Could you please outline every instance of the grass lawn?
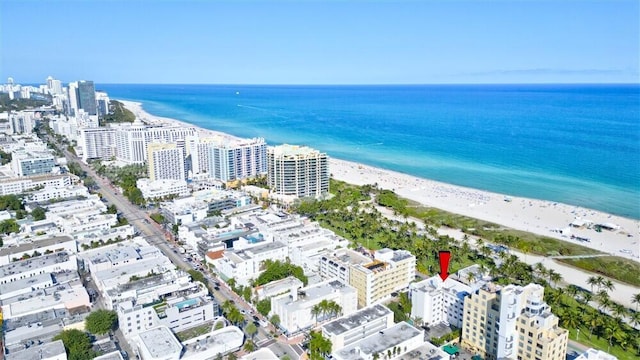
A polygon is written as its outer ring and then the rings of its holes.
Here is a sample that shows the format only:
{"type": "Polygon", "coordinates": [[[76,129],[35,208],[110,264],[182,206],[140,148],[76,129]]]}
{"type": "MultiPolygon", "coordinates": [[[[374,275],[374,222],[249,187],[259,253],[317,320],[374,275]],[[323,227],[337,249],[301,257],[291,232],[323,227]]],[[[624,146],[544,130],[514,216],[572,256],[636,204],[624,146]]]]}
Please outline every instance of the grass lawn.
{"type": "Polygon", "coordinates": [[[609,343],[608,345],[608,339],[598,338],[595,334],[589,340],[589,329],[584,328],[580,328],[580,338],[576,340],[576,329],[569,329],[569,339],[576,341],[582,344],[593,348],[607,352],[615,356],[620,360],[624,360],[627,359],[631,360],[638,359],[636,349],[634,349],[630,346],[626,351],[620,347],[615,345],[611,347],[608,352],[609,343]]]}
{"type": "Polygon", "coordinates": [[[182,342],[186,340],[194,338],[205,334],[211,331],[213,323],[209,323],[195,327],[176,333],[176,337],[182,342]]]}
{"type": "Polygon", "coordinates": [[[606,276],[637,287],[640,287],[640,263],[632,260],[619,257],[609,256],[605,257],[601,257],[578,259],[559,259],[557,260],[570,265],[606,276]]]}

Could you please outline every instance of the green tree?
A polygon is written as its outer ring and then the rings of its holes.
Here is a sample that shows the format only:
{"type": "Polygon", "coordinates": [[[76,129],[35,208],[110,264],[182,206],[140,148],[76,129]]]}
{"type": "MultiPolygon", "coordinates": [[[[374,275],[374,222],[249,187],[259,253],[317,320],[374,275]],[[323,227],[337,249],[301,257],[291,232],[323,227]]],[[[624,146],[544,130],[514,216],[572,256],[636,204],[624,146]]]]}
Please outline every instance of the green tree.
{"type": "Polygon", "coordinates": [[[245,328],[245,332],[253,339],[258,330],[256,326],[253,322],[249,322],[247,326],[245,328]]]}
{"type": "Polygon", "coordinates": [[[112,204],[107,207],[107,213],[110,214],[117,214],[118,212],[118,211],[117,207],[113,204],[112,204]]]}
{"type": "Polygon", "coordinates": [[[0,223],[0,233],[7,235],[11,233],[15,233],[19,232],[20,228],[15,219],[8,219],[1,222],[0,223]]]}
{"type": "Polygon", "coordinates": [[[278,327],[281,321],[279,315],[275,314],[271,316],[270,321],[275,327],[278,327]]]}
{"type": "Polygon", "coordinates": [[[247,340],[244,345],[243,349],[248,352],[252,352],[255,351],[255,347],[256,347],[255,343],[251,340],[247,340]]]}
{"type": "Polygon", "coordinates": [[[88,334],[76,329],[69,330],[64,330],[53,339],[56,340],[62,340],[69,360],[82,360],[91,359],[97,356],[97,353],[92,350],[90,338],[88,334]]]}
{"type": "Polygon", "coordinates": [[[24,209],[24,207],[21,198],[16,195],[2,195],[4,196],[0,196],[0,211],[5,210],[12,210],[16,211],[17,210],[24,209]]]}
{"type": "Polygon", "coordinates": [[[200,272],[196,270],[192,269],[187,270],[187,272],[191,277],[193,281],[197,281],[202,283],[206,285],[208,283],[207,282],[204,275],[200,272]]]}
{"type": "Polygon", "coordinates": [[[35,221],[44,220],[46,217],[46,212],[44,208],[40,207],[36,207],[31,213],[32,216],[35,221]]]}
{"type": "Polygon", "coordinates": [[[332,347],[331,341],[323,337],[321,332],[313,331],[310,334],[309,346],[310,356],[310,360],[324,360],[325,356],[331,353],[332,347]]]}
{"type": "Polygon", "coordinates": [[[112,330],[115,329],[117,321],[117,313],[114,311],[100,309],[92,312],[86,317],[85,322],[86,330],[94,334],[99,335],[107,333],[112,330]]]}
{"type": "Polygon", "coordinates": [[[264,316],[268,316],[268,315],[271,310],[271,303],[270,299],[263,299],[258,302],[256,306],[257,311],[264,316]]]}

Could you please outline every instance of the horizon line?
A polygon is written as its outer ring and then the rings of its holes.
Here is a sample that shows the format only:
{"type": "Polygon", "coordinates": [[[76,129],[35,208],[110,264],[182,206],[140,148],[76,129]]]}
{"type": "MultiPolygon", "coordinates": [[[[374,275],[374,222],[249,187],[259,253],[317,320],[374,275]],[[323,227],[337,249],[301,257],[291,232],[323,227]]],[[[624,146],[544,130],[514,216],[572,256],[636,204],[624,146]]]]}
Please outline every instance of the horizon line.
{"type": "Polygon", "coordinates": [[[640,85],[640,82],[520,82],[470,83],[461,82],[459,83],[188,83],[166,82],[168,83],[152,82],[148,83],[144,82],[137,83],[135,82],[116,82],[110,83],[94,81],[94,84],[111,85],[206,85],[229,86],[417,86],[450,85],[455,86],[462,85],[467,86],[502,85],[640,85]]]}

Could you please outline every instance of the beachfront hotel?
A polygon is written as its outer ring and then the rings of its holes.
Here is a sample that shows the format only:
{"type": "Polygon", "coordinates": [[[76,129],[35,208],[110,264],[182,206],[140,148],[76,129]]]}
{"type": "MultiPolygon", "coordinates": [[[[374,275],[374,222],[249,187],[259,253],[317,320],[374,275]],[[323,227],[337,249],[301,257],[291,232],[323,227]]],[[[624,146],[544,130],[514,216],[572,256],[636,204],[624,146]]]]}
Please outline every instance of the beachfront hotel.
{"type": "Polygon", "coordinates": [[[230,182],[259,176],[267,173],[267,146],[264,138],[255,138],[251,139],[225,139],[221,142],[213,143],[209,143],[209,152],[208,156],[210,177],[225,182],[230,182]]]}
{"type": "Polygon", "coordinates": [[[296,197],[320,197],[328,193],[329,189],[329,178],[328,159],[327,155],[309,147],[284,144],[268,149],[267,154],[268,180],[268,185],[275,194],[296,197]]]}
{"type": "Polygon", "coordinates": [[[464,299],[464,315],[461,339],[464,346],[475,352],[481,353],[484,359],[493,359],[548,360],[564,360],[567,352],[568,330],[558,327],[558,319],[543,300],[544,288],[536,283],[523,286],[510,285],[503,287],[490,283],[464,299]]]}
{"type": "Polygon", "coordinates": [[[185,180],[186,174],[185,175],[184,154],[184,149],[179,147],[174,143],[164,144],[166,143],[150,143],[147,148],[148,152],[148,175],[151,181],[162,180],[185,180]]]}
{"type": "Polygon", "coordinates": [[[163,127],[155,127],[146,125],[137,119],[134,123],[119,124],[116,126],[112,125],[110,126],[116,129],[115,136],[115,143],[117,151],[116,158],[120,161],[131,164],[142,164],[146,162],[148,153],[147,146],[150,143],[174,143],[183,142],[187,136],[193,136],[196,132],[194,127],[171,126],[163,127]]]}

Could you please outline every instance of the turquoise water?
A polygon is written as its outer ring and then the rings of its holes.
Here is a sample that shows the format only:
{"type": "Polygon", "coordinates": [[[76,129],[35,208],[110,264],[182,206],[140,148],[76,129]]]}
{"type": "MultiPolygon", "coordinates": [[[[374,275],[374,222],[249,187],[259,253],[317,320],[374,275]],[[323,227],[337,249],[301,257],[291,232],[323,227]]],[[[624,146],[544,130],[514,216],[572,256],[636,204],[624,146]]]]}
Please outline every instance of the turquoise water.
{"type": "Polygon", "coordinates": [[[459,85],[407,86],[277,86],[215,85],[98,85],[113,98],[140,101],[151,114],[185,120],[195,125],[244,137],[263,136],[271,144],[287,143],[304,144],[320,149],[333,157],[350,160],[444,182],[501,193],[573,204],[633,218],[640,218],[640,85],[459,85]]]}

